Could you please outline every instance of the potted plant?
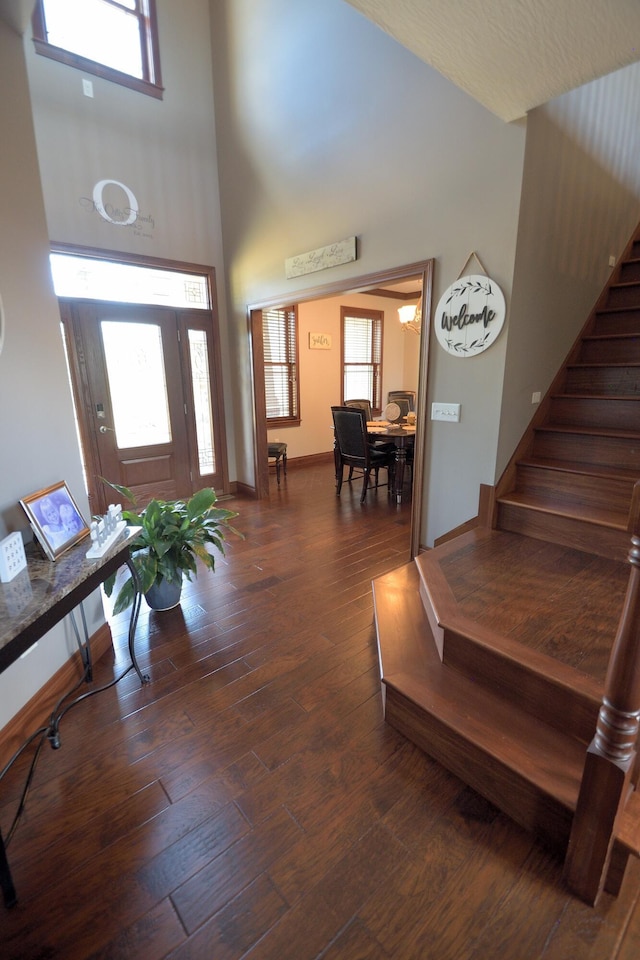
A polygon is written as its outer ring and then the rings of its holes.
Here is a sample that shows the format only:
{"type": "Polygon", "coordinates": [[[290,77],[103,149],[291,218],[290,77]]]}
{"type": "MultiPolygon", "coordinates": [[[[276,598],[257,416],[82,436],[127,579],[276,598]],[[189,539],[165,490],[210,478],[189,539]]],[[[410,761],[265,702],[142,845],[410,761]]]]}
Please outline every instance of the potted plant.
{"type": "MultiPolygon", "coordinates": [[[[130,510],[123,510],[122,515],[129,525],[142,527],[141,532],[131,546],[131,556],[139,581],[139,588],[153,609],[164,610],[179,604],[183,578],[192,579],[192,575],[197,573],[197,559],[201,560],[208,569],[215,571],[215,557],[207,548],[211,546],[224,554],[225,533],[229,531],[244,537],[228,522],[239,515],[235,512],[215,506],[217,498],[213,488],[203,488],[187,500],[151,500],[140,513],[130,510]]],[[[120,613],[132,603],[135,593],[133,580],[130,575],[118,590],[113,609],[114,614],[120,613]]],[[[135,497],[129,489],[121,485],[105,481],[123,497],[137,507],[135,497]]],[[[110,598],[117,578],[115,574],[105,582],[105,592],[110,598]]]]}

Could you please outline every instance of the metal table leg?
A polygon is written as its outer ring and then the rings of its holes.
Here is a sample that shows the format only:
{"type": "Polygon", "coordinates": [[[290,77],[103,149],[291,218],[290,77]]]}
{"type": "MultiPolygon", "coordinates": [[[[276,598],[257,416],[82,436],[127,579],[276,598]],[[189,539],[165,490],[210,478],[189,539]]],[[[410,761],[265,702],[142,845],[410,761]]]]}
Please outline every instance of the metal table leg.
{"type": "Polygon", "coordinates": [[[0,887],[2,890],[5,906],[9,908],[13,906],[17,903],[16,893],[6,853],[4,841],[0,831],[0,887]]]}

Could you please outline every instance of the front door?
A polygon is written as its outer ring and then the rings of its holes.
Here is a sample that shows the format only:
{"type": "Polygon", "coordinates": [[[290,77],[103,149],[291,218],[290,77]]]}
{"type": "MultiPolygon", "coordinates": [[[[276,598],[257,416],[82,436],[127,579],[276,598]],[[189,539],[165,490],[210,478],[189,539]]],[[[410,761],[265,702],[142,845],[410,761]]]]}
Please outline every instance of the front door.
{"type": "Polygon", "coordinates": [[[221,399],[215,387],[215,353],[207,323],[201,311],[177,310],[161,307],[86,301],[60,301],[68,348],[92,513],[102,513],[118,496],[102,482],[102,478],[130,487],[140,507],[153,497],[167,499],[186,498],[202,486],[212,486],[219,491],[224,488],[226,470],[221,451],[221,399]]]}

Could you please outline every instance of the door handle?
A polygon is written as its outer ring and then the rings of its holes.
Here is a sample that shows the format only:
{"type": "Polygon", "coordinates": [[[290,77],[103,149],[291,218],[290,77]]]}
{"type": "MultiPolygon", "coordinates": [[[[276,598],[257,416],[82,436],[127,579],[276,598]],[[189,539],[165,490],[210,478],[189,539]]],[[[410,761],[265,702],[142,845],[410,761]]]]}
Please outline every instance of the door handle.
{"type": "Polygon", "coordinates": [[[105,434],[110,431],[115,432],[114,428],[109,427],[105,425],[101,425],[99,428],[99,432],[103,434],[105,434]]]}

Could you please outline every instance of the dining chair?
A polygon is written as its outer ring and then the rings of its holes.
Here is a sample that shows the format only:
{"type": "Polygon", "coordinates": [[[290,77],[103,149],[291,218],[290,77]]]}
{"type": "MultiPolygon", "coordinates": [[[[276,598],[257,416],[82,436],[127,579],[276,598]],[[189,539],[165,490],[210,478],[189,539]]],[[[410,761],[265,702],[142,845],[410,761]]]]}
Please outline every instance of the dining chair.
{"type": "Polygon", "coordinates": [[[372,421],[373,418],[371,404],[368,399],[351,399],[344,401],[344,406],[363,409],[365,412],[367,421],[372,421]]]}
{"type": "Polygon", "coordinates": [[[275,458],[275,466],[276,470],[277,484],[280,485],[280,461],[282,458],[282,462],[285,478],[287,474],[287,443],[280,441],[273,441],[268,443],[268,459],[275,458]]]}
{"type": "MultiPolygon", "coordinates": [[[[349,407],[362,409],[365,411],[367,423],[373,420],[371,404],[368,399],[353,399],[344,401],[344,406],[349,407]]],[[[370,437],[369,442],[375,449],[394,452],[394,445],[380,439],[371,439],[370,437]]]]}
{"type": "Polygon", "coordinates": [[[406,400],[408,404],[408,410],[414,412],[416,408],[416,392],[408,390],[399,390],[397,391],[389,391],[387,395],[387,402],[398,402],[398,400],[406,400]]]}
{"type": "Polygon", "coordinates": [[[384,418],[395,422],[402,420],[405,420],[409,412],[409,403],[406,398],[398,397],[388,403],[383,412],[384,418]],[[395,408],[393,413],[391,413],[392,405],[395,408]]]}
{"type": "Polygon", "coordinates": [[[331,406],[335,436],[336,474],[336,492],[339,497],[342,485],[345,465],[349,467],[348,483],[352,481],[354,468],[362,469],[363,481],[360,503],[364,502],[369,484],[371,469],[375,471],[376,482],[374,486],[378,487],[378,472],[381,467],[388,470],[388,488],[391,493],[395,463],[395,453],[390,450],[380,450],[369,443],[367,432],[365,411],[360,408],[341,406],[331,406]]]}

